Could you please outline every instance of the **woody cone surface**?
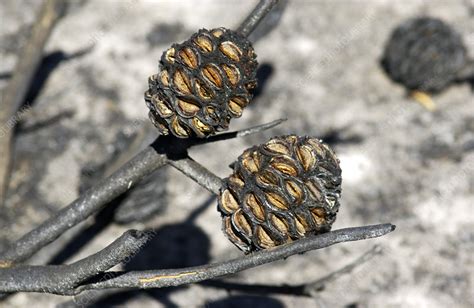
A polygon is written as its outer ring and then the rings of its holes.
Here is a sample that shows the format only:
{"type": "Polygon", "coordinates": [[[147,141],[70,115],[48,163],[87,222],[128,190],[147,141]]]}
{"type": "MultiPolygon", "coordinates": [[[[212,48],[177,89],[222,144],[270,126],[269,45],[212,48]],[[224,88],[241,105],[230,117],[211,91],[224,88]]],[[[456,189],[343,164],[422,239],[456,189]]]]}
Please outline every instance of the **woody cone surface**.
{"type": "Polygon", "coordinates": [[[341,188],[341,171],[338,160],[331,148],[314,138],[291,135],[289,136],[275,137],[264,144],[247,149],[234,165],[233,175],[225,179],[218,201],[218,208],[222,215],[224,233],[237,247],[246,252],[270,248],[302,238],[308,235],[321,233],[329,231],[338,211],[341,188]]]}
{"type": "Polygon", "coordinates": [[[218,28],[211,30],[203,29],[181,44],[175,44],[162,54],[160,65],[160,73],[149,78],[149,89],[145,94],[145,99],[148,107],[150,119],[163,135],[171,133],[177,137],[184,138],[194,136],[202,138],[227,129],[231,118],[239,117],[252,98],[252,91],[256,86],[256,75],[257,61],[253,48],[248,40],[238,33],[224,28],[218,28]]]}

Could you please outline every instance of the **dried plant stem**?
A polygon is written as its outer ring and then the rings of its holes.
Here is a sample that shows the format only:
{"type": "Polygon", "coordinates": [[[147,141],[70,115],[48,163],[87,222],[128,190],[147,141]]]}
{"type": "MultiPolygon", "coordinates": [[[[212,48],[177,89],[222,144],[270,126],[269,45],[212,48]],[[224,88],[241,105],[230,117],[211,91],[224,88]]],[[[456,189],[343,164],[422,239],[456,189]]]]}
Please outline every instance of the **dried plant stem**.
{"type": "Polygon", "coordinates": [[[343,275],[350,273],[356,268],[370,260],[377,255],[381,254],[383,249],[378,245],[374,245],[371,249],[367,251],[362,255],[350,263],[339,269],[315,281],[302,285],[302,294],[310,296],[316,296],[318,292],[324,289],[327,284],[337,279],[343,275]]]}
{"type": "Polygon", "coordinates": [[[278,0],[261,0],[254,9],[246,18],[241,24],[237,30],[240,33],[245,36],[249,36],[263,19],[271,10],[278,2],[278,0]]]}
{"type": "Polygon", "coordinates": [[[234,259],[223,262],[188,268],[159,270],[141,271],[122,273],[117,277],[104,281],[78,287],[76,291],[80,292],[84,290],[95,289],[120,288],[158,288],[188,284],[215,278],[231,274],[268,263],[283,259],[293,255],[313,250],[324,248],[338,243],[368,239],[382,236],[393,231],[396,227],[391,224],[376,225],[342,229],[301,239],[297,241],[270,249],[263,250],[234,259]]]}
{"type": "Polygon", "coordinates": [[[168,160],[164,154],[159,154],[150,146],[149,146],[112,175],[90,189],[68,206],[61,210],[38,227],[25,235],[17,241],[6,251],[0,254],[0,268],[2,263],[6,266],[21,262],[27,259],[40,249],[56,239],[66,231],[100,210],[108,203],[131,188],[143,178],[158,168],[166,164],[168,160]]]}
{"type": "Polygon", "coordinates": [[[375,245],[370,249],[350,263],[339,269],[334,271],[327,275],[315,281],[307,283],[295,285],[282,285],[260,284],[245,284],[223,280],[213,280],[200,283],[202,286],[240,292],[258,294],[288,294],[300,296],[307,296],[314,297],[325,288],[327,284],[346,274],[352,273],[356,268],[366,263],[377,255],[381,254],[382,251],[379,245],[375,245]]]}
{"type": "Polygon", "coordinates": [[[198,163],[192,159],[188,157],[182,159],[176,160],[170,160],[169,163],[171,165],[193,180],[200,185],[208,190],[212,193],[218,195],[220,189],[222,185],[222,180],[214,174],[198,163]]]}
{"type": "Polygon", "coordinates": [[[211,136],[206,139],[202,139],[196,140],[196,144],[207,144],[213,142],[231,139],[239,137],[242,137],[250,135],[266,130],[270,129],[282,123],[288,119],[282,118],[257,126],[242,130],[232,132],[222,133],[217,135],[211,136]]]}
{"type": "Polygon", "coordinates": [[[22,291],[60,294],[64,295],[71,292],[80,283],[105,271],[122,262],[137,253],[150,237],[146,233],[134,230],[129,230],[104,249],[97,253],[70,265],[27,266],[22,266],[0,270],[0,292],[17,292],[22,291]]]}

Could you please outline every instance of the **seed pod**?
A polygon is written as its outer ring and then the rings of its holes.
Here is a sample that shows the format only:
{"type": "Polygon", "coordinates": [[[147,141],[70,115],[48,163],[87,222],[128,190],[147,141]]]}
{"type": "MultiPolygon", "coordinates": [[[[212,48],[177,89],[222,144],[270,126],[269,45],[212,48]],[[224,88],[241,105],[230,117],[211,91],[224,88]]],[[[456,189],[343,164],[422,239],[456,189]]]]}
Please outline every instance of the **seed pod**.
{"type": "Polygon", "coordinates": [[[317,234],[329,231],[338,211],[341,191],[341,172],[339,161],[332,150],[320,141],[313,138],[290,135],[272,138],[267,143],[247,149],[238,159],[234,166],[233,174],[225,179],[218,201],[218,209],[222,215],[224,233],[237,247],[247,253],[280,245],[299,239],[311,234],[317,234]]]}
{"type": "Polygon", "coordinates": [[[202,138],[227,129],[231,118],[240,117],[253,96],[251,92],[256,86],[256,73],[257,61],[253,48],[248,40],[238,33],[224,28],[218,28],[211,30],[201,29],[188,40],[180,44],[175,44],[162,54],[160,65],[160,73],[149,78],[149,89],[145,94],[145,99],[149,110],[150,119],[163,135],[167,135],[171,132],[175,136],[182,138],[194,136],[202,138]]]}
{"type": "Polygon", "coordinates": [[[467,64],[467,52],[460,35],[448,25],[438,19],[427,17],[422,17],[408,20],[396,28],[392,34],[387,44],[382,62],[385,69],[389,75],[393,80],[401,83],[407,88],[411,90],[419,90],[427,92],[438,92],[442,90],[450,83],[457,78],[457,73],[467,64]]]}

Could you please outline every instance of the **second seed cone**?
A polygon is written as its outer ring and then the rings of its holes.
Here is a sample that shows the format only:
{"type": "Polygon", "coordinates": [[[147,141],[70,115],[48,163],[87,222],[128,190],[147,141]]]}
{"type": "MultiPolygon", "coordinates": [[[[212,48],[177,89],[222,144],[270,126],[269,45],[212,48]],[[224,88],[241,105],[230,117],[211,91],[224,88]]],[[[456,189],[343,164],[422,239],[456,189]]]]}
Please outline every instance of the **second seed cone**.
{"type": "Polygon", "coordinates": [[[223,217],[223,230],[226,235],[237,247],[246,252],[269,248],[293,241],[311,234],[316,234],[329,231],[338,211],[341,188],[341,172],[338,159],[330,148],[315,138],[290,135],[291,136],[275,137],[266,143],[246,150],[234,165],[234,173],[225,180],[219,198],[218,208],[223,217]]]}
{"type": "Polygon", "coordinates": [[[184,138],[195,136],[202,138],[227,129],[231,118],[240,117],[244,109],[253,97],[251,92],[256,86],[256,75],[257,61],[253,48],[247,39],[238,33],[224,28],[218,28],[211,30],[202,29],[188,40],[180,44],[175,44],[163,53],[160,63],[160,73],[149,78],[149,89],[145,94],[145,99],[150,110],[149,117],[162,134],[167,135],[171,132],[176,137],[184,138]]]}

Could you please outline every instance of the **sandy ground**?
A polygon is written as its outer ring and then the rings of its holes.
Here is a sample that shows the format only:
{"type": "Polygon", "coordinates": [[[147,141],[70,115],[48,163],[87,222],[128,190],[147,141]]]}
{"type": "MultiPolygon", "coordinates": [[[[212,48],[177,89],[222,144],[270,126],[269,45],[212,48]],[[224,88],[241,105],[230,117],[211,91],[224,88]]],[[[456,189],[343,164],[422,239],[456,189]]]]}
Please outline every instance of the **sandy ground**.
{"type": "MultiPolygon", "coordinates": [[[[376,243],[382,247],[383,253],[354,271],[331,283],[315,298],[286,295],[254,295],[195,285],[173,289],[107,295],[100,303],[131,307],[195,307],[199,306],[222,307],[250,306],[257,307],[472,307],[474,303],[474,99],[472,87],[467,83],[456,84],[434,98],[439,110],[430,113],[408,98],[404,89],[390,80],[381,69],[379,61],[389,34],[397,24],[409,17],[427,15],[442,18],[458,30],[474,58],[474,1],[428,1],[348,0],[326,1],[293,0],[289,3],[277,27],[254,43],[264,80],[261,92],[241,118],[232,122],[232,129],[238,129],[284,117],[289,121],[274,129],[258,135],[194,148],[191,155],[221,177],[230,174],[228,166],[246,147],[266,141],[270,136],[290,133],[311,135],[324,138],[334,146],[343,167],[343,194],[341,208],[334,228],[389,222],[398,225],[395,232],[381,239],[344,244],[309,253],[240,273],[229,279],[243,283],[297,284],[316,279],[352,261],[376,243]]],[[[186,40],[196,29],[220,26],[235,27],[256,1],[205,0],[183,1],[104,1],[72,1],[70,12],[57,26],[46,48],[45,70],[37,81],[42,87],[28,97],[31,107],[22,115],[16,135],[14,168],[6,210],[0,213],[0,249],[76,198],[81,188],[91,185],[104,174],[104,163],[114,159],[121,153],[139,151],[156,133],[147,121],[143,93],[147,86],[147,77],[156,72],[159,56],[171,43],[186,40]],[[140,135],[137,148],[125,150],[140,135]]],[[[109,211],[69,232],[35,256],[31,263],[70,262],[99,250],[128,228],[157,228],[159,236],[125,268],[129,269],[189,266],[239,256],[240,252],[220,233],[220,218],[215,209],[216,202],[209,193],[172,169],[162,171],[148,181],[146,193],[129,196],[128,203],[160,208],[157,213],[127,224],[111,222],[109,211]],[[196,207],[202,211],[189,218],[196,207]]],[[[39,1],[28,0],[0,2],[0,85],[4,87],[39,6],[39,1]]],[[[2,307],[53,307],[72,298],[38,294],[16,294],[2,303],[2,307]]]]}

